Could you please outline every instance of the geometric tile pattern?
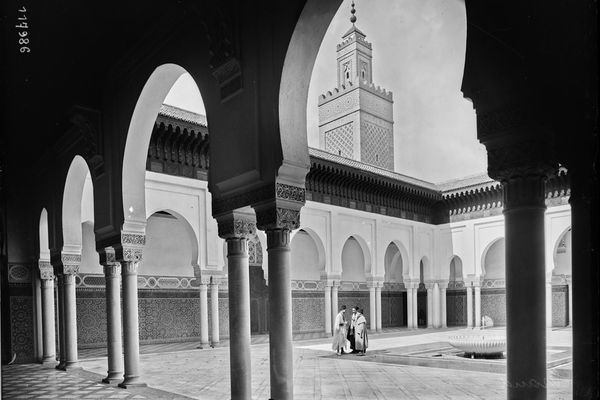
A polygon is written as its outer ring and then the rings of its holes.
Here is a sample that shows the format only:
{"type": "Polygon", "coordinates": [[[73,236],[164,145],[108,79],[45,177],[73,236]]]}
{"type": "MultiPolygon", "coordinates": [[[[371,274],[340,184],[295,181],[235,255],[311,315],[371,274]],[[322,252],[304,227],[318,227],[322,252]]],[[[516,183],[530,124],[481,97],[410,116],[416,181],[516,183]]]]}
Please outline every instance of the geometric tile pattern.
{"type": "Polygon", "coordinates": [[[324,323],[325,307],[323,293],[314,293],[318,296],[307,296],[311,293],[306,293],[303,297],[295,296],[292,297],[292,328],[293,332],[306,332],[323,331],[325,327],[324,323]]]}
{"type": "Polygon", "coordinates": [[[53,368],[44,368],[38,364],[26,364],[24,365],[16,365],[2,366],[2,398],[9,399],[93,399],[147,399],[148,397],[105,384],[84,379],[53,368]]]}
{"type": "Polygon", "coordinates": [[[372,124],[365,121],[361,121],[361,161],[373,165],[389,170],[393,170],[394,165],[393,158],[393,146],[392,131],[383,127],[372,124]]]}
{"type": "Polygon", "coordinates": [[[16,361],[20,363],[29,362],[33,361],[33,317],[32,313],[33,307],[33,298],[30,296],[10,296],[11,344],[11,352],[17,356],[16,361]]]}
{"type": "Polygon", "coordinates": [[[325,133],[325,151],[347,158],[353,158],[353,123],[350,122],[346,124],[326,132],[325,133]]]}
{"type": "Polygon", "coordinates": [[[405,305],[406,292],[382,292],[381,298],[382,308],[382,327],[394,327],[405,326],[405,305]]]}

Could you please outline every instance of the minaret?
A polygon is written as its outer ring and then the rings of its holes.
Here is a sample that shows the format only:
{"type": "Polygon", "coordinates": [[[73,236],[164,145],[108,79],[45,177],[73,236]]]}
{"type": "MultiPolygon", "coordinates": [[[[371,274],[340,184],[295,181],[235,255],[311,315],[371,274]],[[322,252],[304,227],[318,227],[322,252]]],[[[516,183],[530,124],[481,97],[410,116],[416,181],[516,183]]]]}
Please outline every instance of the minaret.
{"type": "Polygon", "coordinates": [[[353,1],[350,20],[352,26],[342,37],[342,42],[337,45],[337,88],[319,97],[319,121],[320,147],[326,151],[390,170],[394,170],[393,122],[393,104],[392,93],[373,85],[372,66],[372,44],[366,41],[366,35],[356,27],[355,7],[353,1]]]}

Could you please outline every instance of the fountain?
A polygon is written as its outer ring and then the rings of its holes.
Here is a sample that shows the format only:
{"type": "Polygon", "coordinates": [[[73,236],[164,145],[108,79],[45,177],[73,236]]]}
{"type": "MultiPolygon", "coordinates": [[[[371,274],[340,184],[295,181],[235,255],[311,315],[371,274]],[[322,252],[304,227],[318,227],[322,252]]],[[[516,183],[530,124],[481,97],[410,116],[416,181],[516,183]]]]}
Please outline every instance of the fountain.
{"type": "Polygon", "coordinates": [[[448,341],[450,345],[464,352],[466,357],[471,358],[503,358],[503,352],[506,351],[506,338],[498,335],[472,334],[468,334],[464,335],[451,336],[448,341]]]}

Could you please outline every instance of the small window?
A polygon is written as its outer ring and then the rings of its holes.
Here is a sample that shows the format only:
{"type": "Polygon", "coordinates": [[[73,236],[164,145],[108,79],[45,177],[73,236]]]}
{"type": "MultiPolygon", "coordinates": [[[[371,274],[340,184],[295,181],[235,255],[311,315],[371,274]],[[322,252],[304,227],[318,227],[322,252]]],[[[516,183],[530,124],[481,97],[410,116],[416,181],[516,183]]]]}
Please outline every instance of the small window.
{"type": "Polygon", "coordinates": [[[338,155],[342,156],[341,155],[341,151],[342,150],[338,149],[338,155]]]}
{"type": "Polygon", "coordinates": [[[376,153],[376,161],[378,161],[378,155],[376,153]]]}

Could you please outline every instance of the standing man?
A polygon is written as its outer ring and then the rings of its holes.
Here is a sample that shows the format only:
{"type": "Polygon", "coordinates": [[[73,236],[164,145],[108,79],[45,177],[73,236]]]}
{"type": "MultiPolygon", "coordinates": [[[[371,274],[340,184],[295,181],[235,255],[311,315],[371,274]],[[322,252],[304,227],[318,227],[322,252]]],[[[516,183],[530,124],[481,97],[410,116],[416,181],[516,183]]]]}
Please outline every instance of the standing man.
{"type": "Polygon", "coordinates": [[[344,354],[344,349],[346,342],[346,327],[347,323],[345,317],[346,306],[342,304],[340,312],[337,315],[335,319],[333,342],[332,345],[332,349],[335,350],[338,356],[344,354]]]}
{"type": "Polygon", "coordinates": [[[357,353],[357,351],[355,345],[355,333],[357,313],[360,306],[356,306],[352,308],[352,315],[350,325],[348,329],[347,338],[350,343],[351,352],[352,354],[357,353]]]}
{"type": "Polygon", "coordinates": [[[360,309],[357,314],[355,325],[355,347],[357,352],[359,356],[364,356],[368,347],[367,326],[366,327],[367,321],[363,314],[363,309],[360,309]]]}

